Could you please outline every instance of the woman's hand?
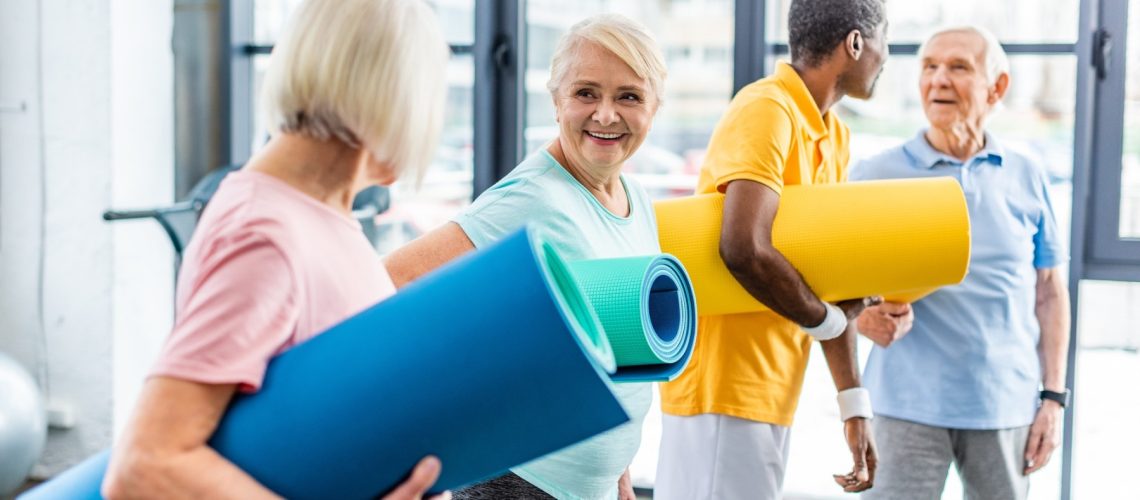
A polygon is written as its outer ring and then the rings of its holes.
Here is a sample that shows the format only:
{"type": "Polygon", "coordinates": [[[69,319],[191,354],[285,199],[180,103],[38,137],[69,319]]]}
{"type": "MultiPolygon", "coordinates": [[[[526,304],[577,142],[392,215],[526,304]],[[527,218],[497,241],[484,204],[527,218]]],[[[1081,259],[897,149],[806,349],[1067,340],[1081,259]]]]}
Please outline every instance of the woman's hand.
{"type": "Polygon", "coordinates": [[[619,500],[636,500],[636,496],[633,488],[629,470],[628,467],[620,478],[619,477],[618,486],[619,500]]]}
{"type": "MultiPolygon", "coordinates": [[[[436,481],[441,473],[441,464],[438,458],[431,455],[421,460],[413,470],[411,475],[406,481],[395,488],[392,492],[385,496],[383,500],[419,500],[436,481]]],[[[452,495],[448,490],[439,495],[432,497],[432,500],[450,500],[452,495]]]]}

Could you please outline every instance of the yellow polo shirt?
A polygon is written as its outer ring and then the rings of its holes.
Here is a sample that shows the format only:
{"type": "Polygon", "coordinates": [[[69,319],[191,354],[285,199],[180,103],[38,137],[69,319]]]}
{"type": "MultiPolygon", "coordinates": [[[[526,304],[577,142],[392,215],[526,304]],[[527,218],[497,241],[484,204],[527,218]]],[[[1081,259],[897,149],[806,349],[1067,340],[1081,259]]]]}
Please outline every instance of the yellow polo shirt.
{"type": "MultiPolygon", "coordinates": [[[[838,183],[846,180],[849,155],[849,130],[832,111],[821,117],[818,107],[800,77],[788,63],[779,62],[775,74],[744,87],[734,98],[712,135],[698,182],[697,193],[724,192],[730,180],[749,180],[761,183],[780,193],[784,185],[838,183]]],[[[661,385],[662,409],[667,414],[683,416],[714,413],[785,426],[791,426],[801,390],[812,341],[796,324],[771,311],[755,313],[700,317],[696,344],[690,365],[678,379],[661,385]]]]}

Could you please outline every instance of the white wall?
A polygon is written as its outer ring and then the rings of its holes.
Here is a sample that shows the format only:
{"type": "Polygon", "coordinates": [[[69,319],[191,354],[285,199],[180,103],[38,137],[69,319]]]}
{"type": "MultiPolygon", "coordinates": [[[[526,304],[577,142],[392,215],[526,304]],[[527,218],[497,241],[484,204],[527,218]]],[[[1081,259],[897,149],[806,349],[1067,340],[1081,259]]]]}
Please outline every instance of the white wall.
{"type": "Polygon", "coordinates": [[[155,224],[148,222],[111,226],[99,218],[107,207],[169,203],[172,195],[173,147],[172,58],[170,52],[172,5],[169,0],[41,1],[0,2],[0,104],[25,102],[24,111],[0,112],[0,349],[11,354],[37,375],[51,407],[73,411],[77,424],[69,430],[53,429],[35,476],[51,475],[110,444],[114,418],[121,424],[121,415],[111,409],[129,405],[156,346],[170,329],[173,271],[170,247],[155,224]]]}

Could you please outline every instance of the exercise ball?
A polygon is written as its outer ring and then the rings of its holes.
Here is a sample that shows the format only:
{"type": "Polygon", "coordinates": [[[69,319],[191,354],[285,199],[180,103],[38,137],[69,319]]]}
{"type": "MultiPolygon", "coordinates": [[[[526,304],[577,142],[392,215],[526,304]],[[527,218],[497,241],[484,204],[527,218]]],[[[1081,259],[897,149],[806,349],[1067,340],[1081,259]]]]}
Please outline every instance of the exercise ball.
{"type": "Polygon", "coordinates": [[[46,439],[47,426],[44,403],[36,383],[30,375],[12,358],[0,352],[0,458],[0,496],[13,492],[22,485],[31,469],[41,455],[46,439]]]}

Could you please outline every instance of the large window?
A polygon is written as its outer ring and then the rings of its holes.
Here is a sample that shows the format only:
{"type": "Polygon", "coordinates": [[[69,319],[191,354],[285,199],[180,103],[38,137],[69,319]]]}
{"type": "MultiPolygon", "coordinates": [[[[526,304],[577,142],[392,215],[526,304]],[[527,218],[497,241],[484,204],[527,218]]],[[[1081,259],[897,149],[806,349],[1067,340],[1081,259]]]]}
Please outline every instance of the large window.
{"type": "MultiPolygon", "coordinates": [[[[391,210],[376,219],[385,230],[384,252],[438,225],[470,202],[474,184],[484,188],[514,165],[517,127],[523,128],[517,149],[529,154],[557,136],[553,105],[545,86],[556,41],[571,24],[598,12],[619,12],[646,24],[659,40],[669,70],[665,98],[648,139],[626,167],[657,198],[691,194],[710,134],[729,102],[733,88],[787,54],[786,18],[790,0],[486,0],[432,0],[454,54],[448,68],[449,93],[446,127],[435,162],[421,189],[395,185],[391,210]],[[487,89],[476,102],[473,85],[477,74],[487,89]],[[507,14],[525,14],[522,28],[507,14]],[[490,28],[475,34],[476,18],[490,28]],[[526,103],[515,114],[520,95],[526,103]]],[[[918,98],[917,44],[938,27],[969,24],[987,27],[1009,48],[1012,70],[1012,88],[986,127],[1004,142],[1042,159],[1058,219],[1066,235],[1071,230],[1083,244],[1074,249],[1074,272],[1080,277],[1110,280],[1140,279],[1140,63],[1140,36],[1127,37],[1127,28],[1140,22],[1140,8],[1128,9],[1130,3],[1087,0],[892,0],[887,3],[892,54],[871,101],[844,99],[835,109],[852,128],[852,159],[856,161],[913,137],[926,123],[918,98]],[[1095,49],[1081,23],[1107,28],[1113,41],[1105,77],[1089,79],[1089,56],[1095,49]],[[1070,206],[1075,191],[1082,205],[1070,206]]],[[[1073,480],[1075,498],[1113,498],[1125,490],[1131,449],[1140,448],[1140,434],[1125,432],[1140,399],[1118,389],[1120,380],[1140,379],[1140,284],[1086,280],[1078,287],[1081,305],[1074,370],[1078,368],[1073,480]]],[[[810,364],[797,417],[785,488],[788,497],[844,498],[827,475],[851,467],[824,358],[817,352],[810,364]]],[[[266,138],[253,104],[269,51],[298,0],[254,0],[253,100],[236,102],[231,112],[252,117],[252,145],[255,150],[266,138]]],[[[653,487],[661,418],[655,403],[644,429],[642,447],[631,469],[636,486],[653,487]]],[[[1031,498],[1057,498],[1061,494],[1062,452],[1056,452],[1049,467],[1034,476],[1031,498]]],[[[952,473],[944,498],[961,498],[961,486],[952,473]]],[[[871,345],[859,346],[864,357],[871,345]]]]}
{"type": "MultiPolygon", "coordinates": [[[[391,187],[391,205],[387,211],[376,218],[381,240],[377,249],[384,254],[406,242],[444,223],[470,202],[473,183],[473,95],[474,63],[469,49],[474,40],[474,0],[436,0],[430,2],[439,17],[447,41],[456,49],[447,67],[448,94],[444,128],[438,152],[419,188],[401,181],[391,187]]],[[[259,45],[268,46],[274,43],[293,9],[300,4],[300,0],[255,0],[254,37],[259,45]]],[[[267,54],[254,55],[254,108],[268,59],[267,54]]],[[[267,138],[259,113],[254,113],[253,151],[267,138]]]]}

